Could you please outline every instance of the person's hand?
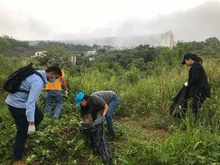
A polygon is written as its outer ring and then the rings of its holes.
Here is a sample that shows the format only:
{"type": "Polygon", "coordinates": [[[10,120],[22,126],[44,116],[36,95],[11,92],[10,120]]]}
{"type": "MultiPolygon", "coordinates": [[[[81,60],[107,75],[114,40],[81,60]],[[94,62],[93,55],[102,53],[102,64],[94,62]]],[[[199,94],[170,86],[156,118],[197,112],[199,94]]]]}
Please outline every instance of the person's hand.
{"type": "Polygon", "coordinates": [[[35,131],[35,124],[29,124],[28,130],[27,134],[30,135],[34,133],[35,131]]]}
{"type": "Polygon", "coordinates": [[[68,90],[66,90],[65,93],[66,96],[68,96],[68,90]]]}
{"type": "Polygon", "coordinates": [[[106,119],[105,115],[102,115],[101,118],[105,120],[106,120],[106,119]]]}
{"type": "Polygon", "coordinates": [[[185,81],[184,86],[188,86],[188,82],[186,82],[185,81]]]}

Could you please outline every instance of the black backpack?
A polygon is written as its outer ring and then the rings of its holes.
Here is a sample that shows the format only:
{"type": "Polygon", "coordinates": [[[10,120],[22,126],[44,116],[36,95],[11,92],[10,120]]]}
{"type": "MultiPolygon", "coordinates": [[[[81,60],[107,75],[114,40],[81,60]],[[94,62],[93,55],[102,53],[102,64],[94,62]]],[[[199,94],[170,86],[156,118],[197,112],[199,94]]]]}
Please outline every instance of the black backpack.
{"type": "Polygon", "coordinates": [[[44,83],[45,83],[45,82],[41,74],[34,69],[32,65],[34,64],[32,63],[30,63],[30,64],[24,67],[22,67],[17,70],[8,77],[5,81],[3,85],[3,89],[8,92],[11,93],[15,93],[19,91],[24,92],[30,92],[28,91],[24,91],[26,90],[19,89],[23,80],[24,80],[29,76],[35,73],[36,74],[41,77],[44,83]]]}

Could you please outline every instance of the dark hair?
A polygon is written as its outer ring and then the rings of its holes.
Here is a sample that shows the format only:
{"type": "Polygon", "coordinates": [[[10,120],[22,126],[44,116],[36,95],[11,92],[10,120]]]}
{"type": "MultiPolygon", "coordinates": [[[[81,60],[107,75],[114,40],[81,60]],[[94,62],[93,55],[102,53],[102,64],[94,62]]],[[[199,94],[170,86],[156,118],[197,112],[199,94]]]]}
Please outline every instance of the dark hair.
{"type": "Polygon", "coordinates": [[[202,65],[203,61],[202,58],[198,56],[197,57],[195,61],[201,63],[202,65]]]}
{"type": "MultiPolygon", "coordinates": [[[[83,116],[90,114],[90,109],[88,105],[85,107],[81,106],[80,111],[81,117],[85,117],[83,116]]],[[[86,93],[83,98],[84,99],[87,101],[89,100],[90,95],[86,95],[86,93]]]]}
{"type": "Polygon", "coordinates": [[[60,68],[57,66],[53,66],[49,67],[44,71],[49,72],[53,72],[58,75],[62,76],[62,72],[60,68]]]}
{"type": "Polygon", "coordinates": [[[184,57],[184,61],[185,60],[193,59],[191,60],[202,63],[203,62],[202,58],[198,56],[195,54],[190,53],[186,53],[184,57]]]}
{"type": "Polygon", "coordinates": [[[88,100],[90,96],[91,95],[87,95],[85,94],[83,98],[83,99],[88,100]]]}
{"type": "Polygon", "coordinates": [[[54,63],[53,66],[61,67],[60,66],[60,64],[58,63],[54,63]]]}
{"type": "Polygon", "coordinates": [[[202,58],[196,55],[197,54],[192,54],[191,60],[192,59],[194,61],[202,63],[203,62],[202,58]]]}
{"type": "Polygon", "coordinates": [[[83,116],[90,114],[90,109],[87,105],[86,107],[81,106],[80,109],[80,113],[81,117],[85,117],[83,116]]]}

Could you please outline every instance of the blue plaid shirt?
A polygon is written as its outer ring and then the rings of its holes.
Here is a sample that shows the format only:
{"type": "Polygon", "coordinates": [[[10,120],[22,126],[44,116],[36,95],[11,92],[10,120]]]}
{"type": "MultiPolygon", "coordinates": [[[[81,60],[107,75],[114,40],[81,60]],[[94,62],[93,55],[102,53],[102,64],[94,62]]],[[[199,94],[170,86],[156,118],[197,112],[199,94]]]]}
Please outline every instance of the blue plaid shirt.
{"type": "MultiPolygon", "coordinates": [[[[18,108],[26,109],[26,114],[28,122],[34,122],[35,105],[37,100],[38,99],[40,94],[43,89],[44,85],[44,83],[41,77],[35,74],[32,74],[24,80],[23,80],[21,85],[20,88],[25,90],[28,91],[29,91],[29,93],[25,92],[20,92],[12,93],[14,94],[9,93],[5,101],[8,105],[18,108]]],[[[43,70],[38,70],[38,71],[42,76],[45,81],[46,84],[47,82],[46,72],[43,70]]]]}

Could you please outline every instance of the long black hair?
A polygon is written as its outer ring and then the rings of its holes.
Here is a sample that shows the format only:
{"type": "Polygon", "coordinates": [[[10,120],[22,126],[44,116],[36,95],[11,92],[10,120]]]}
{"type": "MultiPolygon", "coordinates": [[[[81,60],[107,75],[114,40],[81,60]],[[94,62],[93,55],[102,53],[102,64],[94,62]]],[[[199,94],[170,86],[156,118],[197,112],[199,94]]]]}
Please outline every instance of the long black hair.
{"type": "Polygon", "coordinates": [[[192,54],[192,58],[190,58],[194,61],[198,62],[202,64],[203,61],[202,58],[195,54],[192,54]]]}
{"type": "MultiPolygon", "coordinates": [[[[90,107],[88,105],[85,107],[81,106],[80,109],[80,113],[81,117],[85,117],[83,116],[90,114],[90,107]]],[[[89,101],[90,95],[84,95],[83,99],[86,99],[84,100],[89,101]]]]}
{"type": "MultiPolygon", "coordinates": [[[[202,64],[203,62],[202,58],[195,54],[191,53],[186,53],[184,57],[184,60],[188,60],[191,59],[196,62],[198,62],[202,64]]],[[[182,63],[182,64],[186,64],[184,63],[186,62],[182,63]]]]}

